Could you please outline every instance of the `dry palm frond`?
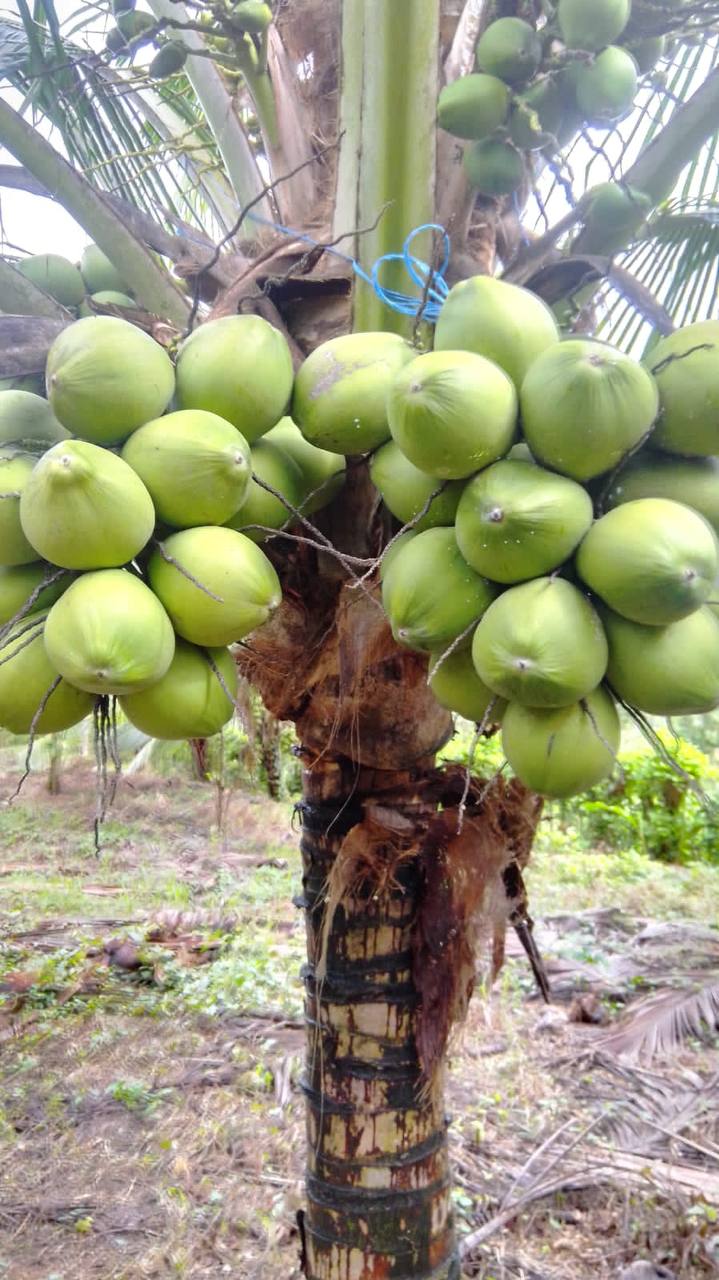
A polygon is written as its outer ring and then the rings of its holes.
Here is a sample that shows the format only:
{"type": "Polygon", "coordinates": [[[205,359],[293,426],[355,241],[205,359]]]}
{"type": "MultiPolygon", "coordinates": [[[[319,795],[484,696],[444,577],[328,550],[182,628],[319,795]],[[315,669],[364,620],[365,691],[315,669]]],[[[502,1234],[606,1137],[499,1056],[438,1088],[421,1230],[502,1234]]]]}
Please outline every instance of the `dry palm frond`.
{"type": "Polygon", "coordinates": [[[691,987],[661,990],[636,1003],[618,1025],[616,1030],[596,1047],[625,1059],[649,1061],[659,1055],[666,1055],[677,1049],[685,1039],[692,1036],[702,1038],[710,1031],[719,1027],[719,980],[707,982],[704,975],[697,975],[696,984],[691,987]]]}

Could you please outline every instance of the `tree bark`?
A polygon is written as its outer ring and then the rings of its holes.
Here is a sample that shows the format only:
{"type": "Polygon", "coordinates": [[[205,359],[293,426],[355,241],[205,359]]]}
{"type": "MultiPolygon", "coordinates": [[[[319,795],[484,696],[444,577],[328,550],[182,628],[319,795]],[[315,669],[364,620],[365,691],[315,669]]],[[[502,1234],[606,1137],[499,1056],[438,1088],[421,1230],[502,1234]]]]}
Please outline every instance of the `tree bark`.
{"type": "Polygon", "coordinates": [[[307,1041],[307,1207],[303,1227],[303,1270],[308,1280],[452,1280],[460,1275],[455,1246],[441,1069],[428,1081],[422,1074],[415,1034],[419,995],[413,977],[412,943],[422,885],[416,851],[417,826],[429,820],[436,806],[425,801],[417,785],[427,773],[431,759],[403,773],[359,768],[347,758],[309,756],[305,770],[302,812],[303,901],[306,911],[308,963],[305,969],[307,1041]],[[372,839],[371,814],[381,811],[383,791],[402,792],[402,802],[391,801],[397,831],[389,863],[383,862],[384,847],[372,839]]]}

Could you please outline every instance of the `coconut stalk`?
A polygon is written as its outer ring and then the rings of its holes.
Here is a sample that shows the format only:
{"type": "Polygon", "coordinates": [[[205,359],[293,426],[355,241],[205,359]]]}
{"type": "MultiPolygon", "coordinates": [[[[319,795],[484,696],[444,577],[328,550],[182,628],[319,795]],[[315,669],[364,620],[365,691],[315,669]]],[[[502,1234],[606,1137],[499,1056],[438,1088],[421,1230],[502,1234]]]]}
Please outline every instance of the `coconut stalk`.
{"type": "Polygon", "coordinates": [[[51,192],[99,246],[123,277],[141,305],[147,310],[164,318],[182,328],[188,319],[189,303],[172,281],[168,273],[156,263],[151,253],[128,230],[123,221],[92,186],[35,130],[5,102],[0,99],[0,143],[46,188],[51,192]]]}
{"type": "MultiPolygon", "coordinates": [[[[340,113],[341,144],[334,225],[335,236],[357,227],[362,229],[356,240],[355,255],[368,273],[381,255],[400,251],[406,237],[415,227],[433,220],[435,207],[435,128],[438,76],[440,0],[345,0],[342,9],[342,91],[340,113]]],[[[368,285],[359,283],[355,294],[353,324],[355,330],[389,329],[398,332],[411,332],[411,321],[387,308],[368,285]]],[[[380,278],[382,285],[406,293],[418,293],[399,262],[384,265],[380,278]]],[[[416,246],[429,257],[433,248],[428,234],[416,246]]]]}

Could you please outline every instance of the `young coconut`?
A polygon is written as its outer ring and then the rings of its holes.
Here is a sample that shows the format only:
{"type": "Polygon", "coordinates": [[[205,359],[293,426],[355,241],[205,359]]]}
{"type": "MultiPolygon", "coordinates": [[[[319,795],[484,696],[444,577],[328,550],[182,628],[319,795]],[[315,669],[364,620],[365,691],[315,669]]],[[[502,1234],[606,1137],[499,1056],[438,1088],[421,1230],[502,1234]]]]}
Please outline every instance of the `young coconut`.
{"type": "Polygon", "coordinates": [[[473,568],[492,580],[502,583],[515,583],[547,574],[567,560],[591,526],[593,515],[591,498],[583,487],[571,480],[526,461],[502,460],[485,469],[466,484],[458,506],[456,520],[456,537],[462,555],[473,568]]]}
{"type": "Polygon", "coordinates": [[[609,643],[609,659],[607,678],[614,692],[628,704],[649,714],[667,716],[705,714],[719,705],[719,620],[709,605],[666,627],[643,626],[602,609],[602,619],[609,643]]]}
{"type": "Polygon", "coordinates": [[[300,469],[302,475],[303,497],[300,507],[303,515],[308,516],[320,510],[331,502],[343,487],[346,476],[346,460],[342,454],[319,448],[307,441],[290,417],[286,417],[267,433],[264,439],[282,449],[283,453],[291,458],[300,469]]]}
{"type": "Polygon", "coordinates": [[[304,494],[303,476],[300,468],[292,457],[278,444],[267,437],[263,437],[252,446],[250,453],[251,478],[242,504],[232,517],[224,522],[229,527],[239,531],[256,543],[263,542],[268,537],[267,529],[282,529],[293,517],[292,512],[282,500],[262,487],[258,480],[269,485],[284,497],[291,507],[297,509],[301,506],[304,494]]]}
{"type": "Polygon", "coordinates": [[[652,351],[647,363],[659,389],[661,412],[651,443],[671,454],[707,456],[719,453],[719,320],[709,320],[685,326],[659,341],[652,351]]]}
{"type": "Polygon", "coordinates": [[[610,507],[649,497],[670,499],[697,510],[711,525],[719,535],[719,458],[689,458],[646,452],[642,452],[622,469],[613,484],[607,501],[610,507]]]}
{"type": "Polygon", "coordinates": [[[496,594],[496,588],[473,571],[461,557],[452,528],[434,528],[415,535],[402,545],[385,568],[382,584],[382,602],[396,640],[407,647],[431,652],[444,649],[485,612],[496,594]]]}
{"type": "Polygon", "coordinates": [[[39,734],[59,732],[80,722],[91,711],[94,700],[90,694],[73,687],[62,678],[50,694],[52,687],[60,675],[48,656],[43,638],[47,614],[35,614],[32,618],[22,622],[12,630],[0,646],[0,726],[16,734],[29,734],[38,711],[43,708],[34,725],[34,733],[39,734]]]}
{"type": "Polygon", "coordinates": [[[38,556],[64,568],[85,570],[117,567],[130,562],[148,542],[155,526],[155,512],[150,494],[136,473],[119,457],[107,450],[81,440],[67,440],[52,447],[38,462],[24,488],[20,503],[20,517],[24,533],[38,556]]]}
{"type": "Polygon", "coordinates": [[[93,294],[83,302],[79,309],[79,317],[96,315],[98,309],[111,306],[136,308],[137,304],[128,294],[111,290],[104,290],[93,294]]]}
{"type": "Polygon", "coordinates": [[[499,696],[534,707],[561,707],[580,700],[599,684],[606,670],[608,653],[606,638],[598,615],[584,595],[567,580],[544,577],[510,588],[491,604],[474,633],[472,645],[473,662],[480,679],[499,696]]]}
{"type": "Polygon", "coordinates": [[[28,564],[0,567],[0,627],[4,626],[22,611],[23,617],[47,610],[62,594],[72,582],[74,575],[41,561],[28,564]]]}
{"type": "Polygon", "coordinates": [[[631,6],[630,0],[558,0],[557,19],[562,38],[567,48],[596,52],[611,44],[622,32],[628,23],[631,6]]]}
{"type": "Polygon", "coordinates": [[[495,76],[512,85],[525,83],[532,79],[540,64],[542,53],[541,42],[533,27],[517,17],[504,17],[494,21],[486,28],[477,45],[477,64],[482,71],[495,76]]]}
{"type": "Polygon", "coordinates": [[[293,372],[291,355],[285,337],[264,319],[255,315],[232,315],[208,322],[197,328],[181,345],[176,365],[178,407],[182,409],[201,409],[218,415],[236,427],[251,444],[277,423],[286,411],[292,390],[293,372]]]}
{"type": "Polygon", "coordinates": [[[524,435],[534,456],[551,468],[582,482],[610,470],[649,433],[658,411],[658,392],[654,380],[635,360],[604,343],[589,339],[567,339],[541,354],[530,368],[522,384],[520,402],[524,435]]]}
{"type": "Polygon", "coordinates": [[[120,703],[121,709],[134,726],[153,738],[171,740],[210,737],[220,731],[233,715],[238,682],[236,662],[227,648],[202,649],[177,639],[174,656],[166,674],[148,689],[122,697],[120,703]]]}
{"type": "Polygon", "coordinates": [[[122,276],[110,260],[96,244],[89,244],[82,252],[79,267],[88,294],[93,295],[103,291],[110,291],[122,294],[128,294],[127,285],[122,276]]]}
{"type": "Polygon", "coordinates": [[[76,579],[49,611],[44,636],[48,658],[57,671],[78,688],[92,693],[121,695],[137,692],[159,681],[169,668],[174,653],[175,639],[170,621],[160,602],[144,582],[132,573],[121,569],[109,569],[84,574],[76,579]]]}
{"type": "Polygon", "coordinates": [[[387,394],[395,376],[416,354],[413,348],[395,333],[350,333],[323,343],[310,354],[300,367],[295,380],[292,417],[307,440],[319,447],[348,455],[361,453],[375,448],[390,436],[386,407],[387,394]]]}
{"type": "Polygon", "coordinates": [[[580,63],[571,68],[577,105],[588,122],[593,125],[607,125],[615,123],[628,113],[634,102],[638,86],[638,67],[630,53],[621,47],[610,45],[597,55],[591,65],[580,63]]]}
{"type": "Polygon", "coordinates": [[[85,293],[80,272],[69,260],[57,254],[41,254],[26,259],[18,264],[18,270],[29,280],[47,293],[63,306],[71,308],[79,305],[85,293]]]}
{"type": "Polygon", "coordinates": [[[179,410],[145,424],[132,434],[123,447],[122,458],[140,478],[150,494],[159,520],[177,528],[223,523],[233,516],[246,498],[251,474],[250,449],[245,439],[235,427],[215,414],[200,410],[179,410]]]}
{"type": "Polygon", "coordinates": [[[386,410],[392,436],[404,455],[418,468],[430,475],[446,479],[464,478],[502,456],[511,446],[516,432],[517,400],[513,383],[504,371],[487,359],[469,351],[433,351],[416,357],[397,374],[389,390],[386,410]]]}
{"type": "Polygon", "coordinates": [[[413,527],[418,533],[429,528],[453,525],[464,484],[461,480],[443,481],[420,470],[404,455],[393,439],[385,444],[373,454],[370,465],[370,476],[390,512],[403,524],[409,523],[426,507],[426,512],[413,527]],[[433,493],[438,495],[427,505],[433,493]]]}
{"type": "Polygon", "coordinates": [[[110,445],[122,442],[139,426],[163,413],[172,397],[175,379],[172,363],[163,348],[144,332],[120,317],[90,316],[79,320],[61,332],[49,350],[46,369],[48,396],[53,410],[61,423],[75,434],[97,444],[110,445]]]}
{"type": "Polygon", "coordinates": [[[19,451],[12,446],[6,446],[0,449],[0,565],[9,566],[28,564],[38,559],[38,553],[31,545],[23,530],[20,517],[21,496],[31,476],[36,461],[35,457],[19,451]]]}
{"type": "Polygon", "coordinates": [[[635,622],[653,626],[665,626],[690,614],[700,607],[713,592],[719,569],[716,536],[704,518],[687,506],[662,498],[645,498],[616,507],[594,523],[579,548],[576,559],[577,571],[590,590],[615,612],[635,622]]]}
{"type": "Polygon", "coordinates": [[[430,655],[428,673],[428,683],[440,705],[454,713],[480,725],[487,716],[490,723],[500,724],[507,702],[500,698],[481,681],[474,667],[470,648],[463,646],[444,656],[441,650],[430,655]]]}
{"type": "Polygon", "coordinates": [[[169,537],[153,554],[147,567],[151,585],[166,609],[178,634],[192,643],[203,646],[220,647],[241,639],[268,621],[281,602],[281,587],[274,567],[259,547],[242,534],[230,528],[208,526],[181,531],[169,537]]]}
{"type": "Polygon", "coordinates": [[[527,707],[518,702],[511,702],[505,711],[502,723],[502,747],[512,770],[526,786],[542,795],[560,799],[581,793],[610,775],[614,767],[620,740],[620,722],[615,704],[608,692],[600,687],[590,693],[582,700],[565,707],[552,709],[527,707]]]}
{"type": "Polygon", "coordinates": [[[552,313],[543,301],[526,289],[489,276],[474,276],[455,285],[451,290],[440,312],[435,330],[434,351],[463,350],[483,356],[498,365],[510,376],[518,391],[528,368],[541,353],[559,342],[559,331],[552,313]]]}
{"type": "Polygon", "coordinates": [[[25,390],[0,390],[0,447],[9,444],[21,445],[28,453],[44,452],[53,444],[67,438],[68,433],[56,419],[48,402],[41,396],[25,390]]]}
{"type": "Polygon", "coordinates": [[[474,143],[465,150],[463,158],[464,167],[469,183],[481,193],[488,196],[508,195],[520,188],[525,176],[525,163],[521,152],[511,142],[495,137],[490,137],[474,143]]]}
{"type": "Polygon", "coordinates": [[[490,135],[506,121],[510,105],[510,93],[503,81],[494,76],[478,73],[460,77],[443,88],[438,100],[438,121],[441,127],[452,135],[463,139],[478,140],[490,135]]]}

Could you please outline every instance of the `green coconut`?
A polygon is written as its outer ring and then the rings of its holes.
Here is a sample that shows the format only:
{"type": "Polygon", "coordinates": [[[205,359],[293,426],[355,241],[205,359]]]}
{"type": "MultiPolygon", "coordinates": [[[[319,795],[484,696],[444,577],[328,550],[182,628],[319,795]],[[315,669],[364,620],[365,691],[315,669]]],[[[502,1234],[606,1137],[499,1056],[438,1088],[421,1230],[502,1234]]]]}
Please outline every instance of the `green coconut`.
{"type": "Polygon", "coordinates": [[[291,510],[279,498],[256,482],[260,480],[280,493],[293,508],[300,509],[305,491],[301,469],[292,457],[277,443],[264,437],[252,445],[250,463],[252,476],[244,500],[234,515],[225,522],[230,528],[241,531],[254,542],[263,542],[268,535],[266,529],[280,529],[293,518],[291,510]],[[264,526],[257,529],[251,526],[264,526]]]}
{"type": "Polygon", "coordinates": [[[79,266],[88,294],[93,295],[100,292],[109,291],[125,295],[129,292],[126,282],[111,261],[96,244],[88,244],[82,252],[79,266]]]}
{"type": "Polygon", "coordinates": [[[0,627],[5,625],[22,610],[24,616],[47,610],[69,586],[74,576],[40,560],[28,564],[0,567],[0,627]],[[42,586],[47,581],[48,586],[42,586]]]}
{"type": "Polygon", "coordinates": [[[165,675],[148,689],[121,698],[120,708],[135,727],[154,738],[172,740],[210,737],[220,731],[233,715],[238,682],[236,662],[227,648],[202,649],[177,639],[173,659],[165,675]],[[220,675],[213,668],[213,663],[220,675]]]}
{"type": "Polygon", "coordinates": [[[635,61],[641,74],[647,74],[665,54],[666,48],[666,36],[658,35],[636,40],[632,39],[626,42],[626,48],[635,61]]]}
{"type": "Polygon", "coordinates": [[[269,5],[262,0],[241,0],[232,8],[230,16],[231,25],[240,30],[253,34],[260,34],[264,32],[272,20],[272,11],[269,5]]]}
{"type": "Polygon", "coordinates": [[[24,450],[31,453],[45,451],[49,446],[67,438],[68,433],[56,419],[49,404],[44,398],[29,391],[21,390],[1,390],[0,395],[0,447],[9,444],[22,444],[24,450]]]}
{"type": "Polygon", "coordinates": [[[515,583],[547,574],[567,560],[589,529],[593,518],[591,498],[583,487],[571,480],[524,461],[502,460],[482,471],[466,485],[459,502],[456,519],[456,537],[462,555],[476,571],[499,583],[515,583]]]}
{"type": "Polygon", "coordinates": [[[561,127],[563,114],[563,96],[557,80],[547,75],[533,84],[522,94],[514,98],[508,121],[509,136],[512,142],[522,150],[532,150],[544,147],[556,137],[561,127]]]}
{"type": "Polygon", "coordinates": [[[606,254],[616,252],[628,244],[642,225],[651,209],[651,199],[637,188],[623,184],[608,182],[596,186],[588,192],[588,206],[583,228],[572,247],[577,251],[592,254],[606,254]]]}
{"type": "Polygon", "coordinates": [[[0,565],[9,566],[28,564],[38,559],[38,553],[31,545],[23,531],[20,516],[21,495],[27,485],[36,461],[35,457],[19,451],[10,445],[0,449],[0,565]]]}
{"type": "Polygon", "coordinates": [[[307,441],[291,418],[286,417],[266,434],[265,439],[276,445],[297,464],[302,474],[303,496],[300,506],[302,513],[307,516],[319,511],[331,502],[344,486],[346,475],[346,461],[343,455],[316,447],[307,441]]]}
{"type": "Polygon", "coordinates": [[[495,596],[496,588],[473,571],[460,554],[452,528],[434,528],[415,535],[400,548],[385,567],[382,584],[382,601],[396,641],[410,648],[427,651],[441,651],[481,617],[495,596]]]}
{"type": "Polygon", "coordinates": [[[664,628],[637,624],[607,610],[602,610],[602,619],[609,644],[608,680],[618,696],[632,706],[649,714],[666,716],[704,714],[719,706],[719,620],[709,605],[664,628]]]}
{"type": "Polygon", "coordinates": [[[111,445],[124,441],[138,426],[159,416],[166,408],[173,394],[175,381],[172,363],[163,348],[146,333],[123,319],[109,316],[94,316],[82,318],[61,332],[50,348],[45,372],[50,403],[59,421],[73,433],[97,444],[111,445]]]}
{"type": "Polygon", "coordinates": [[[719,570],[716,535],[703,517],[689,507],[664,498],[645,498],[623,504],[610,511],[593,525],[580,546],[576,561],[577,571],[586,585],[614,611],[629,619],[646,625],[665,626],[697,610],[712,594],[719,570]]]}
{"type": "Polygon", "coordinates": [[[415,358],[397,374],[389,390],[386,411],[393,439],[407,458],[423,472],[444,479],[458,479],[468,476],[503,455],[511,446],[516,432],[517,398],[511,379],[500,367],[484,357],[465,350],[434,351],[415,358]]]}
{"type": "Polygon", "coordinates": [[[80,272],[68,259],[56,254],[40,254],[26,259],[18,264],[18,269],[27,279],[50,295],[63,306],[74,307],[79,305],[85,292],[80,272]]]}
{"type": "Polygon", "coordinates": [[[479,678],[474,667],[470,647],[462,647],[443,657],[441,652],[431,654],[429,659],[428,682],[437,701],[448,710],[479,725],[487,718],[489,723],[500,724],[507,703],[495,695],[479,678]]]}
{"type": "Polygon", "coordinates": [[[371,479],[380,493],[387,508],[402,524],[409,523],[426,507],[425,515],[413,526],[418,533],[429,528],[453,525],[461,492],[464,486],[462,481],[442,481],[418,469],[405,456],[394,441],[389,441],[374,453],[370,466],[371,479]],[[442,489],[432,500],[427,507],[431,495],[442,489]]]}
{"type": "Polygon", "coordinates": [[[169,41],[155,54],[148,67],[148,76],[155,80],[164,80],[180,72],[186,63],[189,51],[186,45],[179,41],[169,41]]]}
{"type": "MultiPolygon", "coordinates": [[[[44,624],[47,615],[35,614],[31,620],[38,625],[30,630],[24,621],[12,630],[0,647],[0,726],[16,734],[27,734],[31,732],[36,715],[59,673],[48,656],[43,638],[44,624]]],[[[62,679],[49,697],[34,726],[34,734],[60,732],[81,721],[92,709],[94,699],[89,693],[78,690],[62,679]]]]}
{"type": "Polygon", "coordinates": [[[502,748],[512,770],[527,787],[541,795],[561,799],[583,792],[609,776],[614,767],[620,740],[620,722],[613,699],[603,688],[597,688],[583,699],[566,707],[549,709],[525,707],[518,702],[511,702],[505,712],[502,724],[502,748]]]}
{"type": "Polygon", "coordinates": [[[472,655],[477,674],[496,694],[529,706],[546,707],[566,706],[584,697],[601,682],[607,663],[607,643],[599,617],[583,593],[565,579],[544,577],[510,588],[489,607],[473,636],[472,655]]]}
{"type": "Polygon", "coordinates": [[[630,53],[618,46],[609,45],[589,64],[578,64],[575,74],[575,87],[576,101],[586,120],[592,125],[608,125],[616,122],[626,115],[633,105],[638,86],[638,68],[630,53]]]}
{"type": "Polygon", "coordinates": [[[521,186],[525,173],[525,166],[521,152],[511,143],[495,137],[490,137],[474,143],[465,150],[463,158],[464,167],[469,183],[482,194],[496,196],[510,194],[521,186]]]}
{"type": "Polygon", "coordinates": [[[451,290],[440,312],[435,331],[434,350],[464,350],[483,356],[503,368],[519,389],[527,369],[540,354],[559,340],[559,332],[552,313],[543,301],[526,289],[486,275],[479,275],[459,282],[451,290]]]}
{"type": "Polygon", "coordinates": [[[147,567],[150,583],[169,614],[177,633],[183,638],[197,645],[217,647],[239,640],[267,622],[280,604],[281,589],[278,577],[270,561],[256,544],[234,529],[206,526],[177,532],[165,540],[162,547],[154,552],[147,567]]]}
{"type": "Polygon", "coordinates": [[[615,41],[627,25],[631,9],[631,0],[559,0],[557,8],[557,19],[562,38],[567,48],[596,52],[615,41]]]}
{"type": "Polygon", "coordinates": [[[659,389],[661,412],[652,439],[653,445],[672,454],[707,456],[719,453],[719,320],[709,320],[685,326],[659,341],[653,349],[647,362],[659,389]]]}
{"type": "Polygon", "coordinates": [[[292,391],[293,373],[290,351],[284,336],[259,315],[233,315],[211,321],[198,327],[180,347],[176,370],[178,407],[184,409],[202,409],[224,418],[234,426],[252,443],[278,422],[285,412],[292,391]]]}
{"type": "Polygon", "coordinates": [[[386,440],[390,434],[386,410],[386,399],[395,374],[416,355],[415,350],[398,335],[387,332],[349,334],[332,339],[316,348],[301,365],[295,381],[292,416],[305,438],[317,446],[347,455],[361,453],[373,449],[386,440]]]}
{"type": "Polygon", "coordinates": [[[520,395],[521,412],[524,434],[532,452],[539,461],[579,481],[585,481],[612,468],[647,435],[657,415],[658,395],[654,380],[635,360],[606,344],[589,339],[567,339],[543,353],[532,365],[523,382],[520,395]]]}
{"type": "Polygon", "coordinates": [[[50,610],[45,627],[45,645],[51,664],[74,686],[92,693],[121,695],[140,691],[161,679],[168,669],[174,653],[175,639],[170,621],[158,598],[140,578],[123,569],[107,569],[80,575],[50,610]]]}
{"type": "Polygon", "coordinates": [[[542,53],[541,42],[534,29],[527,23],[515,17],[498,18],[486,28],[477,45],[477,64],[481,70],[513,85],[525,83],[532,79],[540,64],[542,53]]]}
{"type": "Polygon", "coordinates": [[[80,440],[68,440],[54,446],[39,460],[23,490],[20,505],[20,517],[25,535],[38,556],[64,568],[87,570],[119,567],[132,561],[147,543],[154,529],[155,513],[152,500],[144,484],[128,464],[110,451],[80,440]]]}
{"type": "Polygon", "coordinates": [[[79,309],[79,317],[96,315],[96,309],[110,306],[135,308],[137,304],[128,294],[110,290],[104,290],[90,295],[89,300],[84,301],[79,309]]]}
{"type": "Polygon", "coordinates": [[[666,498],[690,507],[699,512],[719,535],[719,458],[683,458],[646,452],[631,460],[619,473],[609,493],[608,506],[614,507],[643,498],[666,498]]]}
{"type": "Polygon", "coordinates": [[[438,119],[440,126],[455,137],[473,140],[481,139],[491,134],[505,122],[509,111],[510,101],[509,90],[503,81],[494,76],[478,73],[463,76],[444,87],[440,94],[438,104],[438,119]]]}
{"type": "Polygon", "coordinates": [[[168,525],[179,528],[224,523],[237,511],[246,497],[251,475],[250,447],[237,429],[215,414],[200,410],[179,410],[145,424],[132,434],[123,447],[122,458],[140,478],[150,494],[159,520],[168,525]]]}

